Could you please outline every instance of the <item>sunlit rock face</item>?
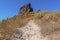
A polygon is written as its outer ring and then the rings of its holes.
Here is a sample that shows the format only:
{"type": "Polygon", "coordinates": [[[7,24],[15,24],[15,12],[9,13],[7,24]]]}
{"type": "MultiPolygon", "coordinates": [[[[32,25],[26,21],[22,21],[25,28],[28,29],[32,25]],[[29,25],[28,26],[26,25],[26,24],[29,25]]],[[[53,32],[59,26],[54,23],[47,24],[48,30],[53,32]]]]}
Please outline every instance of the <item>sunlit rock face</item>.
{"type": "Polygon", "coordinates": [[[15,33],[14,34],[11,38],[13,40],[43,40],[44,38],[41,33],[40,30],[42,29],[37,25],[35,24],[33,20],[30,20],[26,25],[20,28],[17,28],[17,32],[15,33]]]}

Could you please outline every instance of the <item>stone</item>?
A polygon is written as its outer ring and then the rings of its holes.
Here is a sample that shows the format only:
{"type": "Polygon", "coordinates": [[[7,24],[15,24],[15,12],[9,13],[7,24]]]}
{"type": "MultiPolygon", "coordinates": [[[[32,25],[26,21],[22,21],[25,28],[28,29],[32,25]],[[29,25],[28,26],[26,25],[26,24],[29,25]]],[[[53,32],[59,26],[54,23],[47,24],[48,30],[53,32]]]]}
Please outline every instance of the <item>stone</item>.
{"type": "Polygon", "coordinates": [[[21,12],[24,16],[26,14],[27,15],[30,13],[28,12],[33,12],[33,10],[30,3],[29,3],[25,5],[20,8],[20,14],[21,12]]]}

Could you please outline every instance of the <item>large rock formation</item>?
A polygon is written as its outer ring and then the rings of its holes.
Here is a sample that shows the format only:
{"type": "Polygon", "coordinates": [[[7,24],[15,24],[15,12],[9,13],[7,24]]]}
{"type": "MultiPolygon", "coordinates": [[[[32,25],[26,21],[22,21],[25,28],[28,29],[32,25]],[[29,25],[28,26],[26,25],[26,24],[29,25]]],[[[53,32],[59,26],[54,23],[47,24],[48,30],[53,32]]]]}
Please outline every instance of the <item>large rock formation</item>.
{"type": "Polygon", "coordinates": [[[33,10],[30,3],[29,3],[25,5],[20,8],[20,13],[23,15],[28,15],[30,13],[28,12],[33,12],[33,10]]]}
{"type": "Polygon", "coordinates": [[[51,13],[47,11],[39,11],[34,14],[34,12],[30,11],[30,6],[29,6],[30,4],[28,4],[26,6],[25,5],[21,8],[22,12],[20,12],[20,14],[17,15],[18,15],[11,18],[10,18],[3,20],[2,22],[0,22],[0,40],[60,40],[60,12],[53,12],[53,13],[51,13]],[[23,12],[24,12],[24,15],[27,13],[29,14],[25,16],[22,15],[23,12]],[[28,8],[28,9],[24,10],[24,8],[28,8]],[[24,7],[25,6],[25,7],[24,7]],[[29,7],[28,6],[29,6],[29,7]],[[24,11],[23,11],[24,10],[24,11]],[[25,11],[25,12],[24,11],[25,11]]]}

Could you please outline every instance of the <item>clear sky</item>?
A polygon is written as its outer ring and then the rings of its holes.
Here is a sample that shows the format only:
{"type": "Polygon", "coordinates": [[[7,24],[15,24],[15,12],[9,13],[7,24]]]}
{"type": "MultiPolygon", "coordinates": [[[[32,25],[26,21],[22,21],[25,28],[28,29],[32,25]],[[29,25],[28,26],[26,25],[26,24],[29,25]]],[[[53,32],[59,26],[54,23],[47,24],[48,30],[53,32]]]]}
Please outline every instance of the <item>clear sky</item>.
{"type": "Polygon", "coordinates": [[[31,3],[32,7],[34,9],[34,13],[35,12],[40,9],[40,10],[44,11],[42,10],[47,10],[51,12],[53,12],[55,10],[60,10],[60,0],[0,0],[0,21],[7,18],[13,17],[13,16],[18,14],[19,10],[20,7],[25,4],[30,3],[31,3]]]}

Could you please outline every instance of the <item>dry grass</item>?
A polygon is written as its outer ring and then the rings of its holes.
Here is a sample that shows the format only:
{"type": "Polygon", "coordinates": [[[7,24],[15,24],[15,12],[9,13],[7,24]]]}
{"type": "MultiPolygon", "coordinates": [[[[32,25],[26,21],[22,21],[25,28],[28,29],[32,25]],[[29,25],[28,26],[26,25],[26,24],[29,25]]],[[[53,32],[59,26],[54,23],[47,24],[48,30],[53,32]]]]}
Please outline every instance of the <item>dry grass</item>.
{"type": "Polygon", "coordinates": [[[12,35],[15,30],[17,27],[21,27],[25,25],[26,25],[26,22],[27,24],[29,20],[35,20],[36,23],[40,26],[41,26],[42,30],[41,30],[44,35],[45,35],[57,30],[58,29],[60,29],[60,12],[54,12],[52,15],[50,12],[46,11],[42,12],[43,11],[41,11],[34,13],[35,12],[31,12],[26,16],[22,16],[22,14],[20,14],[11,18],[9,18],[5,20],[3,20],[0,24],[0,32],[1,30],[0,34],[2,35],[2,39],[1,37],[0,40],[2,40],[6,39],[6,35],[12,35]],[[47,30],[48,30],[48,31],[47,32],[47,30]]]}

